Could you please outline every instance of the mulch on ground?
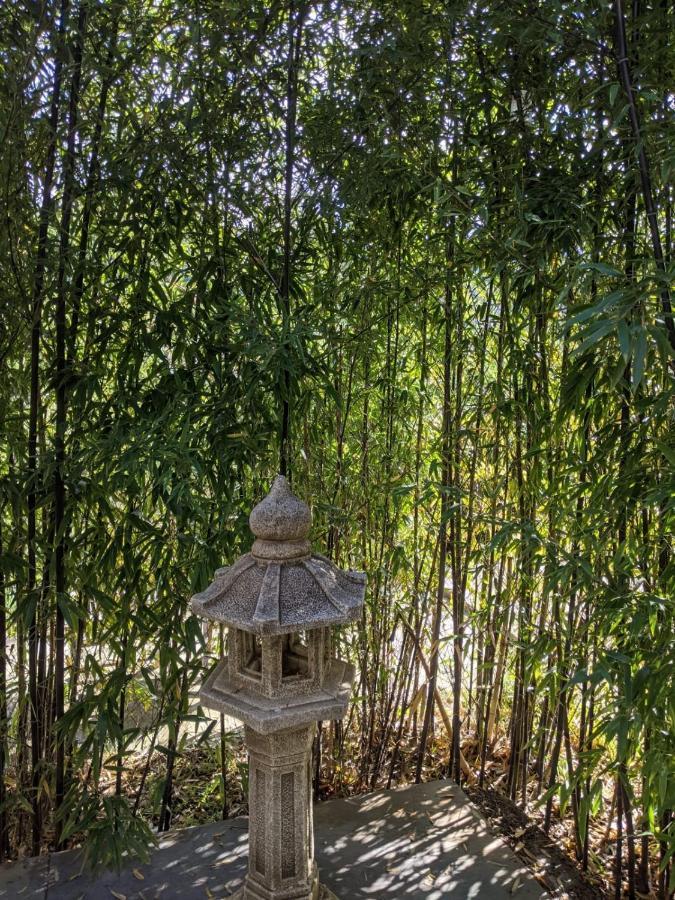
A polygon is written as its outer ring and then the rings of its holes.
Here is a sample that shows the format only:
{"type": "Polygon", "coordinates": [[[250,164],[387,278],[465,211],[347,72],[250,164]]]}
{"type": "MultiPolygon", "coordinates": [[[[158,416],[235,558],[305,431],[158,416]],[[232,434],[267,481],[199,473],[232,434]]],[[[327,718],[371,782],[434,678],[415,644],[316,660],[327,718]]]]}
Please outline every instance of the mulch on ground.
{"type": "Polygon", "coordinates": [[[610,894],[601,886],[591,882],[565,851],[558,846],[552,839],[517,806],[504,795],[493,789],[482,789],[476,786],[465,785],[464,790],[469,797],[481,810],[488,820],[501,834],[512,849],[532,872],[534,876],[554,897],[575,900],[609,900],[610,894]]]}

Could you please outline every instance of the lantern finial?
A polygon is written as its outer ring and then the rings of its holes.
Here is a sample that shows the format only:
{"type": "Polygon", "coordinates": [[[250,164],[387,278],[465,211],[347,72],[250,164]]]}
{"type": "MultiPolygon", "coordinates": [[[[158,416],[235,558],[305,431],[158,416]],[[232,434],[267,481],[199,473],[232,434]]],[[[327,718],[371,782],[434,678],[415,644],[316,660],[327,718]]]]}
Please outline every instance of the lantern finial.
{"type": "Polygon", "coordinates": [[[283,560],[307,557],[311,554],[311,546],[307,538],[311,527],[311,513],[308,505],[294,495],[286,478],[278,474],[269,493],[252,511],[249,518],[250,527],[256,538],[251,552],[255,558],[269,560],[283,560]]]}

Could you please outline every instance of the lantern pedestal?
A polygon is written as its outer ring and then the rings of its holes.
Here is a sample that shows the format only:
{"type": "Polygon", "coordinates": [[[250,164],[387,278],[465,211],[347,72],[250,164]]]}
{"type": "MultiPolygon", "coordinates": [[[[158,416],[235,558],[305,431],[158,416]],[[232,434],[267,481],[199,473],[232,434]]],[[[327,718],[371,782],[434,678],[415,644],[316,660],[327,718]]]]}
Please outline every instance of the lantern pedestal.
{"type": "Polygon", "coordinates": [[[316,724],[266,735],[260,734],[249,727],[245,728],[245,739],[249,752],[249,868],[243,895],[244,900],[314,900],[318,897],[318,871],[314,861],[313,844],[312,774],[311,770],[312,748],[316,724]]]}

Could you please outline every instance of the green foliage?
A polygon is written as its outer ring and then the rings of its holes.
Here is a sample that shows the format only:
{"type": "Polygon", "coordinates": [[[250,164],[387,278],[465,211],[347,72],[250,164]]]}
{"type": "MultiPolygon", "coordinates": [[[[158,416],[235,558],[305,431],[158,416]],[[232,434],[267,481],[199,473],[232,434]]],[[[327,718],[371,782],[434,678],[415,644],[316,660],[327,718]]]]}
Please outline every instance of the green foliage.
{"type": "Polygon", "coordinates": [[[247,514],[277,471],[281,409],[290,384],[293,481],[297,492],[314,500],[314,544],[342,564],[366,569],[370,580],[365,620],[338,640],[360,671],[347,736],[336,741],[331,777],[337,790],[347,770],[358,788],[408,777],[424,705],[425,661],[438,650],[440,695],[450,694],[453,648],[460,640],[462,733],[489,754],[502,734],[511,748],[506,790],[521,803],[569,809],[582,847],[592,820],[610,814],[603,779],[623,780],[636,822],[665,861],[675,852],[675,732],[672,535],[674,518],[673,353],[663,301],[672,283],[673,152],[671,7],[637,4],[629,23],[632,70],[665,264],[657,266],[641,187],[639,149],[612,53],[613,13],[606,3],[444,3],[312,4],[302,34],[292,213],[291,316],[282,309],[287,3],[154,0],[99,4],[81,0],[85,10],[71,228],[63,241],[69,99],[73,97],[79,3],[74,3],[61,45],[52,7],[29,12],[7,3],[0,14],[0,206],[0,560],[7,709],[1,708],[3,755],[2,852],[25,845],[36,794],[45,842],[53,825],[55,745],[66,745],[67,791],[58,815],[62,841],[85,839],[91,859],[110,864],[141,850],[150,835],[140,799],[153,792],[160,813],[175,760],[209,723],[192,698],[222,644],[189,613],[188,598],[249,546],[247,514]],[[53,533],[58,378],[66,383],[65,522],[53,533]],[[30,769],[30,624],[37,625],[41,775],[35,785],[30,769]],[[166,778],[141,785],[138,799],[121,790],[121,775],[140,748],[165,756],[166,778]],[[438,647],[432,646],[441,506],[447,531],[447,580],[438,647]],[[53,722],[56,672],[52,632],[58,604],[65,622],[64,715],[53,722]],[[36,467],[30,465],[31,327],[40,321],[36,467]],[[57,57],[63,60],[51,196],[43,203],[52,136],[48,120],[57,57]],[[55,314],[60,264],[66,273],[66,366],[59,376],[55,314]],[[36,494],[36,589],[29,586],[29,494],[36,494]],[[64,538],[66,591],[55,597],[56,546],[64,538]],[[45,281],[35,305],[41,224],[45,219],[45,281]],[[450,407],[443,444],[444,380],[449,378],[450,407]]]}

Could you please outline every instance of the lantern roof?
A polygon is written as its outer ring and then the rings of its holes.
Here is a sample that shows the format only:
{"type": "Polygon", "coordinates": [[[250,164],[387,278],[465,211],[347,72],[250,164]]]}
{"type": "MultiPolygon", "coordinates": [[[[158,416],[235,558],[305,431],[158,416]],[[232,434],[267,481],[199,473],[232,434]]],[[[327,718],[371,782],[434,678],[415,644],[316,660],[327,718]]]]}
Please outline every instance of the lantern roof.
{"type": "Polygon", "coordinates": [[[197,615],[243,630],[260,634],[281,634],[344,623],[359,618],[363,606],[366,584],[365,573],[341,570],[326,557],[312,551],[309,537],[311,514],[309,507],[292,493],[287,479],[280,474],[275,480],[269,493],[250,513],[249,523],[255,538],[251,551],[241,557],[231,566],[217,570],[214,581],[202,592],[191,598],[192,609],[197,615]]]}

